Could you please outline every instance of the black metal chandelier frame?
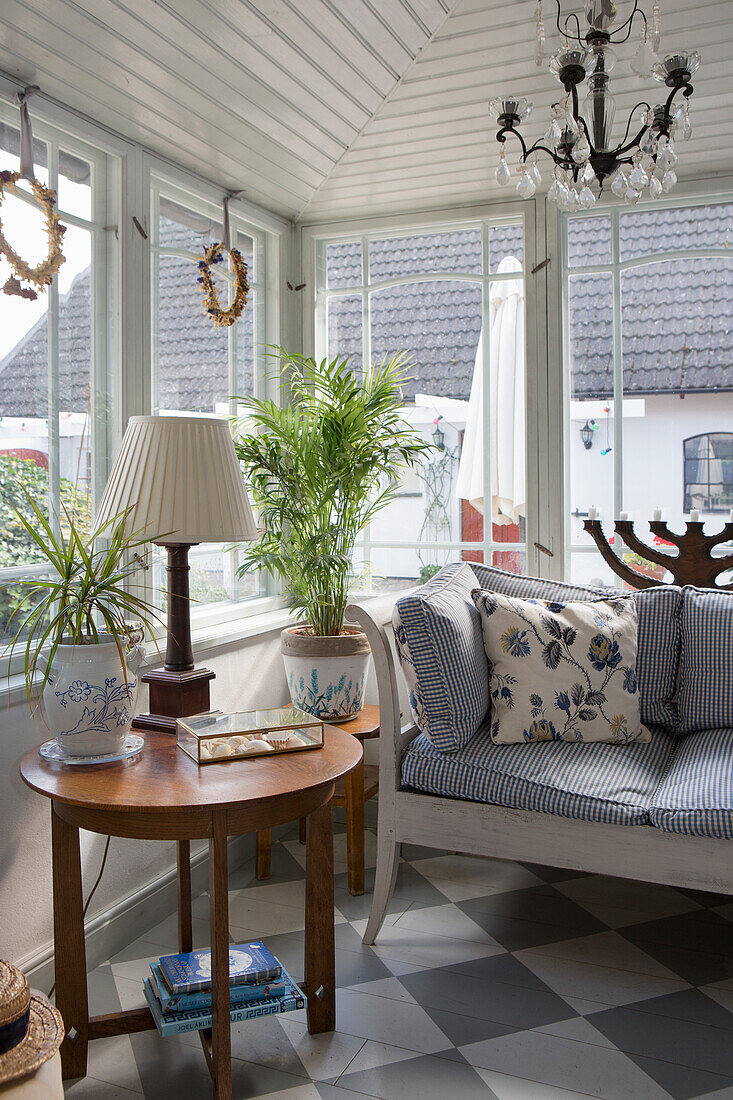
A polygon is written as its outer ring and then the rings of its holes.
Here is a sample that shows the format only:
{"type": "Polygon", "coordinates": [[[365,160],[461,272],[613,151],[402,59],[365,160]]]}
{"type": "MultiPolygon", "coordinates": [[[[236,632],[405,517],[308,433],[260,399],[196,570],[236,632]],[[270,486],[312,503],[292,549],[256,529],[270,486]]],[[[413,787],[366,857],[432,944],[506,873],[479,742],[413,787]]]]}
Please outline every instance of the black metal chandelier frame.
{"type": "MultiPolygon", "coordinates": [[[[652,109],[646,101],[638,102],[630,111],[624,137],[614,150],[602,151],[594,147],[588,125],[579,110],[578,87],[586,78],[586,69],[581,65],[566,65],[559,71],[558,78],[571,100],[571,113],[577,127],[584,135],[590,147],[588,159],[602,190],[604,180],[615,173],[620,166],[634,163],[634,156],[650,129],[657,138],[664,136],[669,140],[673,123],[672,106],[679,92],[686,100],[694,93],[690,72],[686,69],[677,69],[668,74],[664,84],[671,89],[663,108],[655,108],[651,120],[652,109]],[[627,141],[635,113],[642,108],[646,109],[647,119],[632,140],[627,141]]],[[[548,154],[556,166],[572,173],[573,180],[576,184],[586,163],[577,164],[572,155],[572,150],[578,139],[568,128],[564,129],[555,151],[539,141],[528,147],[518,128],[521,120],[518,114],[503,113],[498,116],[499,127],[497,141],[504,145],[508,134],[517,137],[522,149],[522,163],[526,164],[532,153],[541,152],[548,154]]],[[[637,0],[628,18],[612,32],[591,29],[585,37],[581,36],[579,19],[575,12],[565,16],[564,27],[560,23],[562,12],[560,0],[556,0],[557,10],[556,23],[559,33],[569,42],[576,42],[583,48],[591,46],[595,42],[623,44],[630,36],[635,16],[639,15],[647,26],[647,19],[637,0]],[[568,25],[573,18],[577,27],[575,34],[568,31],[568,25]],[[625,29],[627,33],[624,37],[618,37],[625,29]]],[[[649,154],[656,166],[657,154],[655,149],[649,154]]]]}

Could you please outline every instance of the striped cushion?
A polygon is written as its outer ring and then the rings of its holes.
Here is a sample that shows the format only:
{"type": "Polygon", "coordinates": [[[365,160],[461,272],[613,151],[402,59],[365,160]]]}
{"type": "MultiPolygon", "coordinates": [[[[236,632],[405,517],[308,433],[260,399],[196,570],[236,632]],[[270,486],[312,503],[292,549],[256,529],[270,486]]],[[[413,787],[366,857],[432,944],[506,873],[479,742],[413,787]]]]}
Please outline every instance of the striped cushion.
{"type": "Polygon", "coordinates": [[[733,592],[723,592],[686,586],[683,595],[681,619],[682,652],[679,697],[680,728],[682,733],[725,726],[733,728],[733,592]]]}
{"type": "MultiPolygon", "coordinates": [[[[638,647],[636,671],[639,688],[641,721],[646,725],[657,724],[675,730],[677,726],[677,713],[675,698],[679,661],[680,633],[679,616],[682,599],[682,589],[671,584],[632,593],[636,600],[638,616],[638,647]]],[[[607,598],[613,591],[527,577],[472,563],[472,567],[482,587],[511,597],[567,601],[601,598],[607,598]]]]}
{"type": "Polygon", "coordinates": [[[652,824],[666,832],[700,836],[733,839],[733,728],[716,728],[691,734],[679,740],[677,753],[667,775],[653,799],[650,814],[652,824]]]}
{"type": "Polygon", "coordinates": [[[672,735],[658,727],[653,728],[651,742],[618,746],[605,743],[573,744],[557,741],[510,745],[493,744],[487,724],[459,751],[447,756],[437,751],[424,735],[418,735],[410,744],[403,757],[401,771],[403,787],[448,797],[547,813],[583,820],[625,825],[648,824],[651,799],[677,743],[672,735]]]}
{"type": "Polygon", "coordinates": [[[445,567],[425,585],[397,600],[393,616],[396,646],[407,685],[414,721],[437,750],[451,752],[465,745],[479,728],[489,712],[489,681],[488,664],[484,649],[479,616],[471,598],[471,592],[479,582],[468,563],[459,563],[445,567]]]}

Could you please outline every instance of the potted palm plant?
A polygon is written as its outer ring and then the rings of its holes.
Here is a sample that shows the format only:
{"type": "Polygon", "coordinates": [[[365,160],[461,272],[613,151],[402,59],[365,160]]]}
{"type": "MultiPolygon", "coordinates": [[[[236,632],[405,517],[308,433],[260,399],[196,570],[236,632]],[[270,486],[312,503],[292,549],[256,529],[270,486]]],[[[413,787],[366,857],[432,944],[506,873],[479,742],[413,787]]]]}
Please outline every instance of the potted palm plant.
{"type": "Polygon", "coordinates": [[[138,683],[137,670],[145,653],[139,645],[144,629],[153,634],[153,624],[162,621],[148,603],[131,588],[131,579],[145,564],[138,551],[146,539],[124,535],[124,513],[86,535],[77,519],[64,509],[61,523],[56,531],[32,496],[24,490],[30,509],[29,517],[14,509],[42,562],[47,563],[49,575],[11,582],[14,588],[20,586],[25,592],[11,618],[21,622],[9,646],[9,657],[17,648],[24,652],[26,692],[31,712],[40,712],[65,754],[83,757],[114,753],[120,750],[134,717],[138,683]]]}
{"type": "Polygon", "coordinates": [[[343,357],[320,362],[276,348],[274,352],[291,396],[285,408],[270,400],[244,399],[248,414],[235,425],[235,447],[260,515],[261,539],[246,546],[240,573],[259,566],[281,579],[291,606],[300,612],[303,620],[282,632],[281,645],[292,702],[297,706],[320,717],[346,719],[355,716],[362,707],[370,653],[364,633],[344,624],[353,549],[358,533],[395,495],[400,475],[432,448],[399,415],[408,363],[404,353],[367,368],[361,380],[343,357]]]}

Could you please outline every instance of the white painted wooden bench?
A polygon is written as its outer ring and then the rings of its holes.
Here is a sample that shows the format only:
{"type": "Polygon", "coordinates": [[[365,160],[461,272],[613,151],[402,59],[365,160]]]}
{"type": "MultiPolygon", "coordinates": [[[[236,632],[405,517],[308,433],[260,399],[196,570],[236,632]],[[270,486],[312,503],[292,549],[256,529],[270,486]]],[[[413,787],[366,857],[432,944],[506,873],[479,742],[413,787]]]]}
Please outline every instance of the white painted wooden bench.
{"type": "Polygon", "coordinates": [[[396,880],[400,844],[404,842],[496,858],[525,861],[670,885],[733,894],[733,848],[724,840],[664,833],[651,825],[610,825],[401,790],[401,761],[404,750],[419,732],[412,722],[402,725],[397,666],[392,627],[392,612],[397,599],[405,593],[397,593],[348,606],[347,619],[360,625],[371,642],[380,706],[378,850],[374,896],[363,943],[373,944],[380,930],[396,880]]]}

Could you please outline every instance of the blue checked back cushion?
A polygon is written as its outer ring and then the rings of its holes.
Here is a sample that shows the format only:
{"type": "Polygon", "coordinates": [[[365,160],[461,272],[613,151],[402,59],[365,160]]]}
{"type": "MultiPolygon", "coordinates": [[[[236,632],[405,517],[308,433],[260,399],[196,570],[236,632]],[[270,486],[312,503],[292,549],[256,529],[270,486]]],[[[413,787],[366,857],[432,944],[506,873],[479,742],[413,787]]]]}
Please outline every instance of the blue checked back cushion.
{"type": "MultiPolygon", "coordinates": [[[[682,589],[671,584],[632,593],[636,599],[638,618],[638,644],[636,669],[639,691],[641,721],[645,724],[655,724],[677,731],[678,720],[675,696],[679,664],[680,642],[680,614],[682,602],[682,589]]],[[[473,563],[472,567],[482,588],[516,598],[572,601],[610,597],[612,591],[523,576],[473,563]]],[[[724,721],[715,721],[710,725],[725,725],[724,721]]]]}
{"type": "Polygon", "coordinates": [[[488,662],[484,650],[480,618],[471,598],[471,591],[480,583],[468,563],[459,563],[445,567],[425,585],[397,601],[393,616],[396,646],[405,679],[414,721],[438,751],[451,752],[463,747],[477,731],[489,712],[489,683],[488,662]]]}
{"type": "Polygon", "coordinates": [[[681,626],[682,655],[678,704],[679,708],[680,731],[684,734],[699,730],[733,726],[733,593],[686,586],[683,591],[681,626]]]}

